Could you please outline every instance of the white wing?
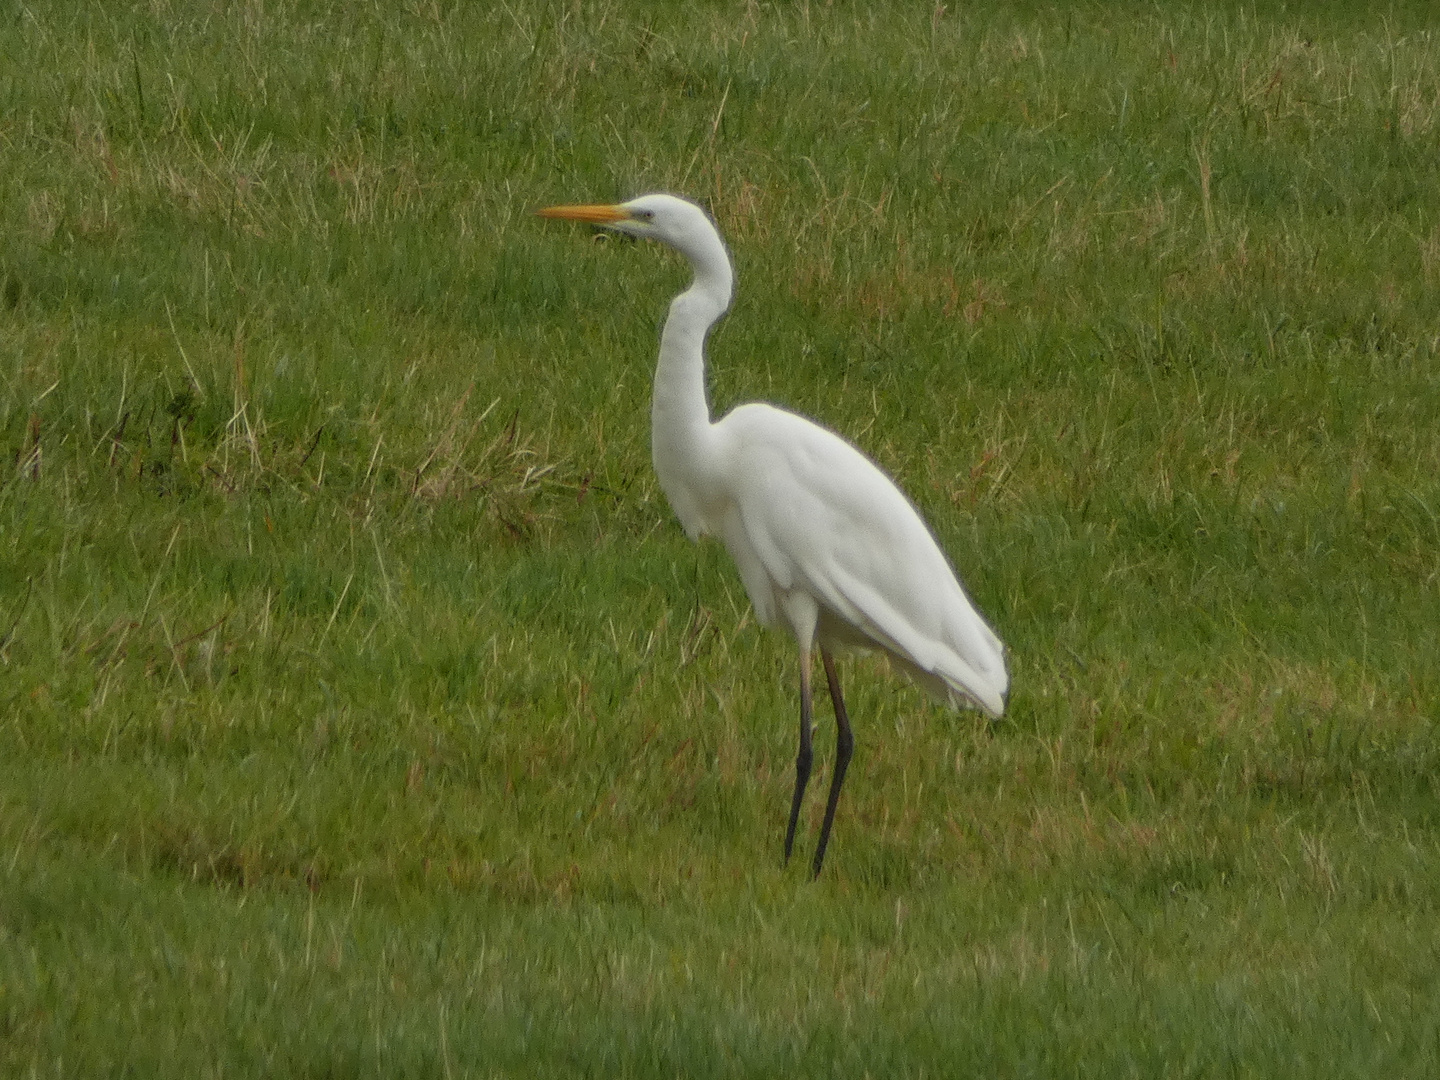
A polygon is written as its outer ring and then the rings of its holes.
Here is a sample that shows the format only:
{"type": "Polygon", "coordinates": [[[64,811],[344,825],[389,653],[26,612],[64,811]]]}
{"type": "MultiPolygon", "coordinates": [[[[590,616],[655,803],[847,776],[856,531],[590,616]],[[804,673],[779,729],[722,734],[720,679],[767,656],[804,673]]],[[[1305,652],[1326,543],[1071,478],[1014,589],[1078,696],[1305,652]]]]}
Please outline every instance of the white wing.
{"type": "Polygon", "coordinates": [[[793,414],[765,404],[741,405],[716,424],[718,476],[724,476],[725,498],[715,530],[734,557],[758,616],[763,622],[775,622],[778,593],[798,591],[811,595],[821,608],[820,636],[835,643],[882,648],[932,692],[979,706],[997,717],[1002,713],[1008,683],[1001,642],[976,612],[940,548],[909,499],[871,461],[837,435],[793,414]]]}

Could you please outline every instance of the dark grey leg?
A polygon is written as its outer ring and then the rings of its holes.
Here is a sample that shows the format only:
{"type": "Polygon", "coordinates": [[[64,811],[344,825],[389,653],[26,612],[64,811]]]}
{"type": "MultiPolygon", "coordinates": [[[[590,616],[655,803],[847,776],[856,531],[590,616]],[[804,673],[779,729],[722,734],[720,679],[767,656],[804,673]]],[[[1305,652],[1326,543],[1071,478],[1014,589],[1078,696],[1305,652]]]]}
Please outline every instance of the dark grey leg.
{"type": "Polygon", "coordinates": [[[799,748],[796,761],[796,780],[784,849],[785,860],[787,864],[792,852],[800,809],[812,767],[812,702],[810,656],[808,649],[801,649],[800,667],[801,689],[801,711],[799,748]]]}
{"type": "Polygon", "coordinates": [[[821,868],[835,814],[841,788],[853,751],[853,736],[833,660],[829,652],[822,645],[821,654],[837,724],[837,754],[824,819],[814,862],[814,876],[818,878],[821,868]]]}

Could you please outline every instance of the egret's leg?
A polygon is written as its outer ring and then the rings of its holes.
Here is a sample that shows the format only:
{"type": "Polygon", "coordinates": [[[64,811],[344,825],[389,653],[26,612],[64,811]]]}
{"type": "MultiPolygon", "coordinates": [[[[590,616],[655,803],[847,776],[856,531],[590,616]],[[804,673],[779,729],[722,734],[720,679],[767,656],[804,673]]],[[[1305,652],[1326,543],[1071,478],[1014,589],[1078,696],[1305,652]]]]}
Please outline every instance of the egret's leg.
{"type": "Polygon", "coordinates": [[[809,649],[802,648],[800,657],[801,709],[799,748],[796,761],[796,780],[784,849],[785,860],[787,864],[792,852],[800,809],[812,767],[812,701],[810,659],[809,649]]]}
{"type": "Polygon", "coordinates": [[[837,748],[835,764],[819,841],[814,862],[814,874],[818,879],[835,814],[841,788],[853,751],[853,736],[833,660],[829,652],[822,645],[821,654],[837,724],[837,748]]]}

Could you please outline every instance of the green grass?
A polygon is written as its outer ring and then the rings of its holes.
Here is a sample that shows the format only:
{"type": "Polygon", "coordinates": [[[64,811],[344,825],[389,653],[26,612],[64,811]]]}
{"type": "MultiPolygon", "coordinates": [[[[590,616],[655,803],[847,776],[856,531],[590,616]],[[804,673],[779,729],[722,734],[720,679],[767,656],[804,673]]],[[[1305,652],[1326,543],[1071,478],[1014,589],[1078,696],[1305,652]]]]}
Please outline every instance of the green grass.
{"type": "MultiPolygon", "coordinates": [[[[1440,45],[1428,5],[992,5],[268,3],[61,4],[0,1],[0,1073],[18,1076],[1425,1076],[1440,1072],[1440,126],[1440,45]],[[844,665],[858,747],[822,880],[806,880],[822,799],[812,793],[798,865],[779,866],[798,710],[793,646],[757,628],[725,552],[683,539],[648,462],[649,381],[658,321],[685,273],[672,255],[532,220],[531,208],[658,189],[708,199],[735,252],[740,295],[712,343],[715,406],[761,397],[823,419],[874,455],[917,500],[1012,655],[1012,708],[999,725],[938,709],[872,659],[844,665]]],[[[819,785],[834,742],[822,708],[819,785]]]]}

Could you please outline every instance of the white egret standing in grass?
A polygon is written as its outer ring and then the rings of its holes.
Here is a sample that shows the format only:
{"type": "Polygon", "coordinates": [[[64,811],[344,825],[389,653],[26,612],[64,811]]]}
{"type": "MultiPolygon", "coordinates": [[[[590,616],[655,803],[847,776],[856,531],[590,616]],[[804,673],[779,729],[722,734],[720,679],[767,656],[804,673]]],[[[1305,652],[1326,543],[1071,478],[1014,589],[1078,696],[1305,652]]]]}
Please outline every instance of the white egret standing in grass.
{"type": "Polygon", "coordinates": [[[818,645],[837,722],[837,756],[813,866],[820,871],[854,742],[831,652],[837,647],[879,649],[927,690],[954,706],[976,706],[997,719],[1003,712],[1008,682],[1002,644],[975,610],[936,541],[910,501],[878,467],[839,435],[795,414],[762,402],[744,404],[712,423],[705,387],[704,338],[732,301],[731,259],[715,226],[701,207],[669,194],[651,194],[617,205],[556,206],[538,211],[541,216],[598,224],[628,235],[661,241],[688,257],[695,275],[691,286],[672,301],[662,334],[652,402],[652,457],[660,484],[690,539],[710,534],[721,539],[737,566],[759,622],[788,626],[799,644],[801,721],[794,792],[783,852],[789,860],[812,761],[811,651],[818,645]]]}

